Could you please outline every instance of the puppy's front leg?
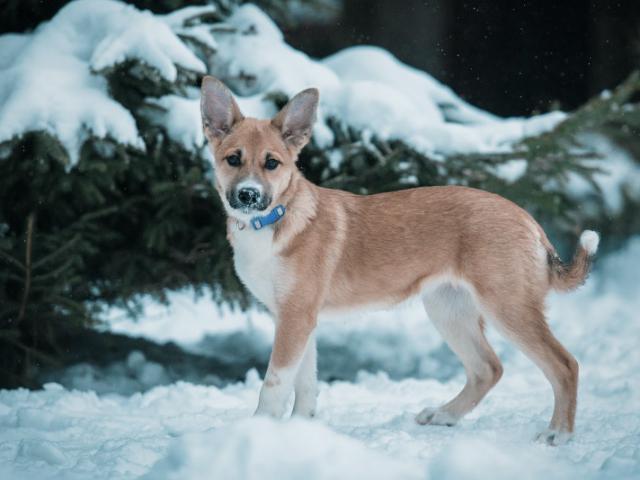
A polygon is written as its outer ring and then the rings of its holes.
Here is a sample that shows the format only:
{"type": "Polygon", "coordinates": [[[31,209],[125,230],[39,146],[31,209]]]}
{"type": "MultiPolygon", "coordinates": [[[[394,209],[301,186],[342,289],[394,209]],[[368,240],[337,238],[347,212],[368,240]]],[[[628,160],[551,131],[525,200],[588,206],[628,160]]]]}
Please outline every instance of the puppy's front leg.
{"type": "Polygon", "coordinates": [[[317,350],[315,336],[315,331],[310,336],[296,377],[294,386],[295,394],[295,401],[293,409],[293,415],[296,415],[309,418],[315,415],[318,391],[317,376],[317,350]]]}
{"type": "Polygon", "coordinates": [[[293,390],[295,379],[304,355],[310,336],[315,328],[317,321],[317,312],[314,308],[286,307],[281,310],[276,329],[274,345],[262,388],[260,394],[256,415],[268,415],[278,418],[285,413],[286,403],[293,390]]]}

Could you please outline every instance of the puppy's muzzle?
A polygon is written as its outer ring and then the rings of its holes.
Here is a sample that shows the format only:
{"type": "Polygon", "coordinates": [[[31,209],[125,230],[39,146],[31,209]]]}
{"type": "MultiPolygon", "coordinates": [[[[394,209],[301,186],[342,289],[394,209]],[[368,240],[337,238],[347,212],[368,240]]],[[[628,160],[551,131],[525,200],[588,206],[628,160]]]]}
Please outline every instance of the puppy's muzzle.
{"type": "Polygon", "coordinates": [[[259,191],[255,188],[246,187],[238,190],[238,199],[240,204],[244,207],[254,207],[260,203],[261,196],[259,191]]]}
{"type": "Polygon", "coordinates": [[[235,209],[248,210],[256,210],[261,211],[267,208],[270,202],[270,195],[261,192],[259,188],[246,186],[235,190],[232,194],[228,195],[228,199],[231,207],[235,209]]]}

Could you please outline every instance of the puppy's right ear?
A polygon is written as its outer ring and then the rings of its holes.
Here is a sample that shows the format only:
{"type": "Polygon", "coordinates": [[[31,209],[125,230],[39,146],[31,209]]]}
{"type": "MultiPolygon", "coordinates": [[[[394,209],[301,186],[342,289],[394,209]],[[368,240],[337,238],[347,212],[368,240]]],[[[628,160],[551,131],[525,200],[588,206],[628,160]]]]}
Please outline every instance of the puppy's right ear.
{"type": "Polygon", "coordinates": [[[204,133],[210,141],[221,141],[231,130],[233,126],[244,118],[229,89],[221,82],[217,79],[211,76],[204,76],[201,87],[201,111],[204,133]]]}

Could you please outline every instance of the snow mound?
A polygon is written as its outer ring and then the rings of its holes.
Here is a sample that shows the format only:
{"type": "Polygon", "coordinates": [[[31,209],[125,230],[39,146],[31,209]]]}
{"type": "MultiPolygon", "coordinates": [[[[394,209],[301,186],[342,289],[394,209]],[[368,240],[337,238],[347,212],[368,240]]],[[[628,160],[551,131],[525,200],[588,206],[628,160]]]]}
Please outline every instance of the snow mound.
{"type": "Polygon", "coordinates": [[[251,418],[226,427],[204,433],[188,435],[173,441],[166,456],[154,466],[144,478],[162,480],[209,478],[245,480],[271,479],[288,480],[326,480],[339,478],[396,479],[417,479],[423,477],[412,462],[401,462],[376,453],[354,440],[336,432],[319,423],[296,419],[284,423],[264,418],[251,418]]]}
{"type": "Polygon", "coordinates": [[[467,437],[459,440],[446,448],[433,459],[429,466],[429,478],[438,479],[473,480],[485,480],[489,477],[493,480],[511,480],[516,478],[520,480],[536,480],[541,478],[563,480],[572,477],[575,473],[565,465],[554,462],[550,453],[537,449],[529,451],[508,445],[497,446],[489,442],[474,438],[467,437]],[[527,464],[527,469],[523,468],[523,464],[527,464]]]}

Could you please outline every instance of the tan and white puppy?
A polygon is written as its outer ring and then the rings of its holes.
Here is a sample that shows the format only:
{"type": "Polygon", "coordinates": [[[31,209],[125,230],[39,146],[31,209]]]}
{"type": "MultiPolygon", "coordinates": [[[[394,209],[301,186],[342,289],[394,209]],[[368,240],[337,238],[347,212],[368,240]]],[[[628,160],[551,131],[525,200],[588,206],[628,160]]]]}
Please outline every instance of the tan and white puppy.
{"type": "Polygon", "coordinates": [[[550,332],[545,317],[545,297],[550,290],[572,290],[585,280],[600,237],[593,231],[584,231],[572,264],[563,265],[541,227],[526,211],[502,197],[479,190],[454,186],[419,188],[366,196],[319,187],[306,180],[295,165],[298,154],[310,138],[319,96],[317,89],[306,89],[294,97],[273,119],[244,118],[228,89],[216,78],[203,78],[201,106],[204,129],[215,159],[215,183],[228,215],[228,237],[234,251],[235,268],[242,282],[276,317],[275,341],[256,413],[282,417],[290,394],[295,391],[294,414],[313,416],[317,397],[315,329],[319,313],[364,307],[393,305],[415,296],[421,297],[429,317],[465,367],[468,382],[457,396],[437,409],[426,408],[416,416],[420,424],[453,425],[480,402],[502,376],[502,364],[484,336],[485,320],[493,324],[537,364],[551,383],[556,401],[549,427],[538,437],[553,445],[567,440],[574,428],[579,364],[550,332]],[[279,205],[287,210],[276,222],[255,230],[251,220],[268,214],[279,205]]]}

